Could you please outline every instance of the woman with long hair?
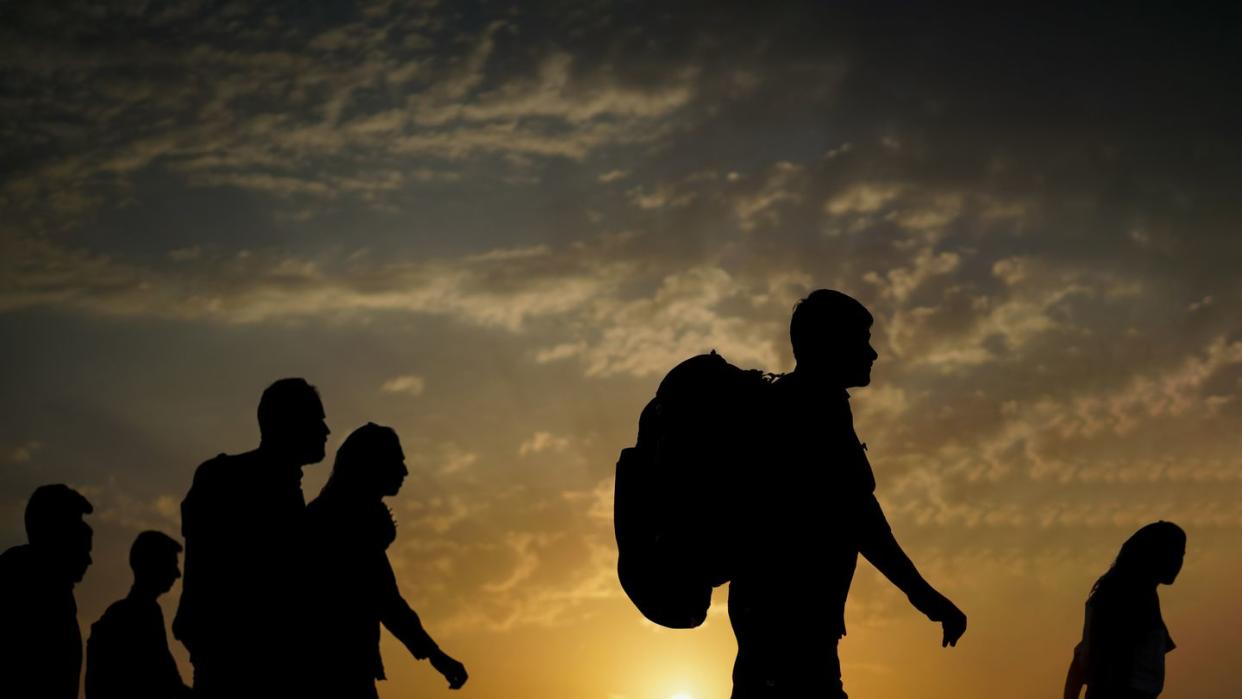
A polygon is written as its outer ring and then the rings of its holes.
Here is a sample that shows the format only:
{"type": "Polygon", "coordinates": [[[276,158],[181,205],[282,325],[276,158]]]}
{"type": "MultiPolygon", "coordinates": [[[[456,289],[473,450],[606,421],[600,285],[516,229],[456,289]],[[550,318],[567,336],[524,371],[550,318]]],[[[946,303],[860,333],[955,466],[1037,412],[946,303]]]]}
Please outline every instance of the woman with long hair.
{"type": "Polygon", "coordinates": [[[1161,616],[1157,585],[1172,584],[1181,570],[1186,547],[1186,534],[1177,524],[1158,520],[1141,528],[1123,544],[1112,566],[1094,585],[1086,603],[1083,638],[1075,649],[1065,685],[1064,699],[1078,699],[1083,685],[1087,685],[1087,699],[1154,699],[1163,691],[1165,655],[1175,647],[1161,616]]]}
{"type": "Polygon", "coordinates": [[[376,699],[375,681],[385,678],[379,647],[381,622],[417,659],[426,659],[447,679],[452,690],[461,687],[468,677],[463,665],[440,650],[400,593],[385,550],[396,538],[396,524],[382,498],[397,495],[408,472],[397,434],[391,428],[369,423],[351,433],[338,450],[329,480],[307,509],[312,574],[319,598],[312,625],[314,632],[311,671],[317,695],[336,699],[376,699]]]}

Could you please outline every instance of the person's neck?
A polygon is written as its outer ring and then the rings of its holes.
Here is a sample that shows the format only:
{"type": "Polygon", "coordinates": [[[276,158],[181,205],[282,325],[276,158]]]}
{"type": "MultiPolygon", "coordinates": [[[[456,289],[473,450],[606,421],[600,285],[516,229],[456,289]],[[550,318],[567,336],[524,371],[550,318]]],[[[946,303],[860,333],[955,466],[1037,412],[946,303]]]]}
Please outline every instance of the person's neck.
{"type": "Polygon", "coordinates": [[[262,442],[256,450],[264,459],[264,460],[277,466],[291,469],[295,468],[300,469],[307,464],[292,455],[290,451],[285,449],[280,448],[268,442],[262,442]]]}
{"type": "Polygon", "coordinates": [[[339,488],[334,495],[342,502],[348,503],[352,506],[365,506],[369,505],[382,504],[382,497],[370,492],[366,492],[356,488],[339,488]]]}
{"type": "Polygon", "coordinates": [[[847,387],[840,385],[840,381],[829,371],[815,365],[797,364],[792,373],[798,379],[821,390],[846,391],[847,387]]]}
{"type": "Polygon", "coordinates": [[[127,598],[133,601],[142,602],[156,602],[161,593],[149,585],[145,585],[139,582],[135,582],[131,587],[127,598]]]}
{"type": "Polygon", "coordinates": [[[71,588],[76,586],[78,580],[73,579],[72,575],[65,573],[67,566],[59,552],[48,546],[30,543],[28,546],[37,569],[42,571],[43,580],[51,586],[71,588]]]}

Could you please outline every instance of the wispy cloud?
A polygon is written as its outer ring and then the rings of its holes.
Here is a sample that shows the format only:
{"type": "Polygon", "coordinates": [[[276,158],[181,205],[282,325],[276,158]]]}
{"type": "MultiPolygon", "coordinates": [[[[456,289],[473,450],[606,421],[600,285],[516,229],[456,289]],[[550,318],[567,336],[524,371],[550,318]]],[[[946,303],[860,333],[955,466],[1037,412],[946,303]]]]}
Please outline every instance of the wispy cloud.
{"type": "Polygon", "coordinates": [[[537,431],[529,438],[521,443],[518,449],[519,456],[525,456],[550,451],[563,451],[570,446],[569,438],[544,431],[537,431]]]}
{"type": "Polygon", "coordinates": [[[413,396],[419,396],[424,392],[426,383],[423,377],[416,375],[400,375],[387,380],[380,387],[380,392],[403,394],[413,396]]]}

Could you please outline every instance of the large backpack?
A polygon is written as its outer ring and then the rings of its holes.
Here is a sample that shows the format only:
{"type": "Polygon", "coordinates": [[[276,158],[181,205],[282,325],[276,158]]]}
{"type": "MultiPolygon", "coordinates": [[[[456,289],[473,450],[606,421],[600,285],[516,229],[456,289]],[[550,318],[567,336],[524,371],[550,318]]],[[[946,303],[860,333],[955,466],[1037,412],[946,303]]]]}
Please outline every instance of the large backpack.
{"type": "Polygon", "coordinates": [[[622,450],[615,475],[614,523],[619,555],[618,572],[622,588],[646,618],[670,628],[693,628],[703,623],[710,605],[712,589],[730,580],[741,532],[737,529],[745,469],[751,467],[762,443],[769,381],[760,370],[739,370],[714,351],[687,359],[668,373],[640,416],[637,445],[622,450]]]}

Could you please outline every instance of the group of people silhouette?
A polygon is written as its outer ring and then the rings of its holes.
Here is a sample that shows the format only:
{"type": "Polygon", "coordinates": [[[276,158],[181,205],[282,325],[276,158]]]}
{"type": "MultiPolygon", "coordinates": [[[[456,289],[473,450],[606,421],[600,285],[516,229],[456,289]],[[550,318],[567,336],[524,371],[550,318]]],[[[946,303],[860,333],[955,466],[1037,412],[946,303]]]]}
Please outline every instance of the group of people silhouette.
{"type": "MultiPolygon", "coordinates": [[[[440,649],[401,594],[385,551],[397,536],[395,520],[383,500],[398,493],[408,472],[397,433],[371,422],[351,432],[338,449],[330,477],[318,496],[307,505],[301,487],[302,467],[323,461],[329,431],[318,391],[302,378],[277,380],[263,392],[258,409],[261,444],[242,454],[218,456],[200,465],[181,506],[186,574],[171,630],[191,655],[193,689],[185,683],[172,659],[158,600],[176,582],[182,544],[162,532],[144,531],[135,538],[128,558],[135,578],[128,596],[111,605],[91,629],[85,652],[86,699],[198,697],[377,697],[376,681],[385,678],[378,645],[381,623],[418,659],[427,659],[455,690],[469,677],[463,664],[440,649]]],[[[773,383],[773,415],[783,428],[767,460],[748,475],[750,509],[736,514],[749,534],[738,544],[727,609],[738,644],[732,699],[845,698],[836,647],[845,632],[844,608],[859,553],[905,593],[914,608],[943,626],[943,646],[955,645],[967,629],[966,614],[926,581],[897,542],[875,495],[875,478],[853,426],[847,389],[868,385],[877,354],[869,342],[873,317],[856,299],[823,288],[797,303],[789,326],[796,368],[773,383]]],[[[64,484],[39,486],[28,500],[24,517],[28,541],[0,554],[0,696],[77,698],[84,656],[73,590],[92,562],[91,502],[64,484]]],[[[1182,565],[1187,536],[1177,525],[1162,521],[1143,527],[1125,542],[1111,568],[1097,581],[1087,600],[1082,641],[1074,650],[1063,696],[1076,699],[1086,685],[1088,699],[1154,699],[1163,689],[1164,655],[1174,647],[1160,613],[1157,585],[1173,583],[1182,565]]]]}
{"type": "MultiPolygon", "coordinates": [[[[318,391],[301,378],[277,380],[263,392],[258,409],[261,442],[256,449],[237,455],[222,454],[200,465],[182,505],[185,569],[180,602],[172,623],[173,635],[188,649],[193,670],[193,690],[183,682],[170,651],[158,599],[181,577],[177,561],[183,545],[162,532],[144,531],[137,536],[129,553],[134,582],[127,597],[111,605],[92,627],[86,647],[85,693],[88,699],[226,698],[301,696],[353,698],[377,697],[375,682],[385,677],[379,649],[381,623],[419,659],[427,659],[455,690],[468,680],[464,665],[440,649],[401,594],[385,551],[396,538],[396,524],[382,498],[397,495],[408,472],[398,436],[393,429],[369,423],[350,433],[338,451],[330,478],[318,497],[306,505],[301,486],[303,466],[323,461],[328,430],[318,391]]],[[[73,591],[91,563],[92,530],[83,518],[94,509],[83,496],[62,483],[38,487],[25,508],[28,542],[0,554],[0,696],[76,699],[82,663],[82,643],[73,591]]]]}

